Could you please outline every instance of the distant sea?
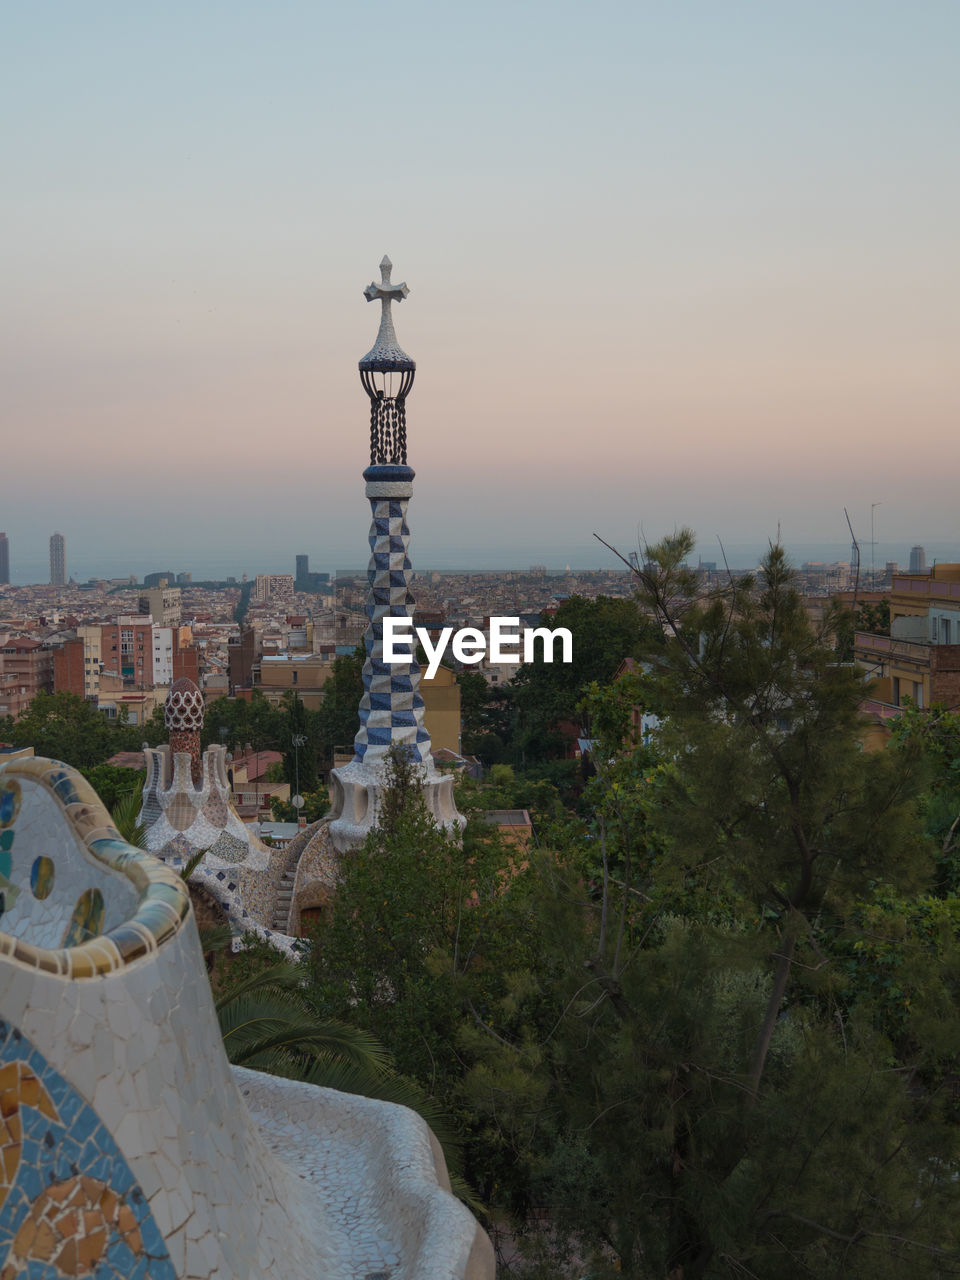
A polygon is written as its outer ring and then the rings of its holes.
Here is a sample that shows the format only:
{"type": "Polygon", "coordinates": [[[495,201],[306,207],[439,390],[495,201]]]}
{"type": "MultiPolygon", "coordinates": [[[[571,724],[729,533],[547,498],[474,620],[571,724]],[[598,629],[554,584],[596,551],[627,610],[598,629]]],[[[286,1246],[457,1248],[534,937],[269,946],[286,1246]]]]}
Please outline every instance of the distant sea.
{"type": "MultiPolygon", "coordinates": [[[[81,584],[91,578],[115,579],[135,574],[140,581],[146,573],[161,571],[191,572],[195,581],[253,577],[258,573],[294,573],[297,550],[309,553],[311,572],[364,573],[367,566],[354,554],[340,558],[312,548],[240,550],[232,549],[219,555],[207,549],[197,557],[182,551],[145,559],[135,554],[112,553],[98,557],[79,555],[74,558],[68,541],[68,574],[81,584]]],[[[526,548],[478,547],[471,548],[418,546],[414,538],[412,557],[415,571],[467,572],[528,569],[533,565],[543,565],[550,571],[618,568],[622,563],[599,542],[526,548]]],[[[693,557],[722,566],[724,553],[731,569],[748,569],[757,566],[767,549],[767,542],[724,543],[723,552],[716,540],[699,543],[693,557]]],[[[809,561],[850,561],[850,542],[800,542],[784,544],[791,560],[796,566],[809,561]]],[[[861,568],[868,570],[873,562],[878,571],[889,561],[896,561],[902,570],[908,569],[911,546],[905,543],[879,542],[873,550],[865,543],[861,544],[861,568]]],[[[46,559],[18,561],[11,548],[11,575],[14,585],[45,584],[50,570],[46,559]]],[[[938,561],[960,562],[960,540],[951,542],[916,540],[925,547],[927,567],[938,561]]],[[[637,547],[625,544],[618,548],[626,556],[637,547]]]]}

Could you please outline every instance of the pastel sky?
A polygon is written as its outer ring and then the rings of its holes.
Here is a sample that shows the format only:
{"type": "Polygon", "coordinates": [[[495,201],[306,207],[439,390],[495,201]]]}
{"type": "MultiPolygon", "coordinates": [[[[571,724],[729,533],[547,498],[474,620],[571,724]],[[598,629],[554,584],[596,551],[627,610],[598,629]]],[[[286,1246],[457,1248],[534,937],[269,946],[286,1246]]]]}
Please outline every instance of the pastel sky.
{"type": "Polygon", "coordinates": [[[875,502],[876,557],[906,559],[912,542],[960,561],[957,485],[960,326],[959,6],[951,0],[728,0],[354,4],[290,0],[169,0],[164,4],[54,2],[3,5],[0,160],[3,176],[0,525],[9,534],[13,581],[45,580],[49,533],[63,531],[72,575],[190,569],[198,576],[292,570],[297,551],[325,570],[366,563],[367,406],[355,365],[374,340],[380,310],[361,296],[386,251],[412,292],[395,314],[399,338],[419,367],[408,409],[410,460],[418,474],[409,517],[418,566],[612,565],[593,531],[627,549],[685,523],[697,529],[703,558],[749,559],[778,529],[794,556],[847,556],[846,506],[863,541],[875,502]]]}

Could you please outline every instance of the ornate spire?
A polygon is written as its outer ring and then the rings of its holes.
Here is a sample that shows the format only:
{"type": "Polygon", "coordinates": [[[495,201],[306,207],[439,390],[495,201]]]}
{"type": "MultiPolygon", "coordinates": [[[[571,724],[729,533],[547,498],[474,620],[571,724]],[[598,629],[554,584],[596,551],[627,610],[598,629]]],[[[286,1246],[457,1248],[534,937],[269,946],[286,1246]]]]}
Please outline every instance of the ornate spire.
{"type": "Polygon", "coordinates": [[[360,371],[385,372],[403,372],[415,370],[416,364],[400,347],[394,328],[391,307],[394,301],[401,302],[408,296],[409,290],[405,282],[398,284],[391,283],[392,262],[386,254],[380,263],[381,281],[379,285],[374,281],[362,291],[369,302],[380,298],[382,308],[380,326],[374,347],[360,360],[359,365],[360,371]]]}
{"type": "Polygon", "coordinates": [[[406,283],[395,284],[391,282],[392,263],[386,254],[380,263],[381,283],[372,282],[363,292],[368,301],[380,299],[382,308],[380,325],[375,345],[359,362],[361,382],[371,402],[370,431],[370,465],[406,465],[406,440],[405,401],[414,380],[416,364],[399,346],[394,328],[391,307],[394,301],[401,302],[410,293],[406,283]]]}

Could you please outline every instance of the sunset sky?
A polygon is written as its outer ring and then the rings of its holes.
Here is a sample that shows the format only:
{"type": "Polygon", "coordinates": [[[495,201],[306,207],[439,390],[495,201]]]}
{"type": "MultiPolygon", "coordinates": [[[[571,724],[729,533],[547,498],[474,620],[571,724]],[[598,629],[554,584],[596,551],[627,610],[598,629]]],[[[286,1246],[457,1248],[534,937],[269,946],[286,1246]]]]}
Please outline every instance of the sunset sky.
{"type": "Polygon", "coordinates": [[[960,322],[960,176],[958,166],[960,7],[951,0],[844,0],[442,4],[182,2],[3,5],[0,405],[3,449],[0,525],[8,534],[14,582],[46,580],[48,535],[62,530],[73,576],[190,569],[196,577],[292,570],[295,552],[323,571],[366,563],[367,407],[355,366],[375,337],[380,310],[361,296],[386,251],[412,292],[394,314],[400,340],[419,366],[408,410],[409,457],[418,474],[409,514],[417,566],[612,565],[593,531],[627,550],[685,523],[697,529],[704,559],[719,559],[718,534],[735,562],[747,563],[777,530],[796,558],[847,557],[846,505],[865,544],[874,502],[878,563],[923,542],[930,558],[960,560],[957,488],[960,322]]]}

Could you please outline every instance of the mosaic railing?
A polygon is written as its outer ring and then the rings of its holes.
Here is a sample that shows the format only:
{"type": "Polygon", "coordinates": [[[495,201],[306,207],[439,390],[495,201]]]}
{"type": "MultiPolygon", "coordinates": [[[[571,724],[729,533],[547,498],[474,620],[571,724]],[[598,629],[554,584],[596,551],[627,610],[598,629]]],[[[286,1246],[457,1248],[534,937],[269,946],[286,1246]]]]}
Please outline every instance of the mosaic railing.
{"type": "Polygon", "coordinates": [[[442,1157],[434,1155],[428,1129],[407,1110],[232,1067],[226,1059],[189,897],[174,870],[123,842],[94,792],[76,772],[52,760],[18,759],[0,767],[0,1280],[273,1280],[347,1280],[384,1274],[395,1280],[490,1280],[494,1270],[489,1243],[469,1214],[447,1194],[442,1157]]]}
{"type": "Polygon", "coordinates": [[[29,967],[74,978],[91,978],[110,972],[154,951],[180,927],[189,910],[188,891],[179,876],[154,858],[124,842],[92,787],[81,775],[58,762],[42,758],[26,758],[0,768],[0,955],[29,967]]]}

